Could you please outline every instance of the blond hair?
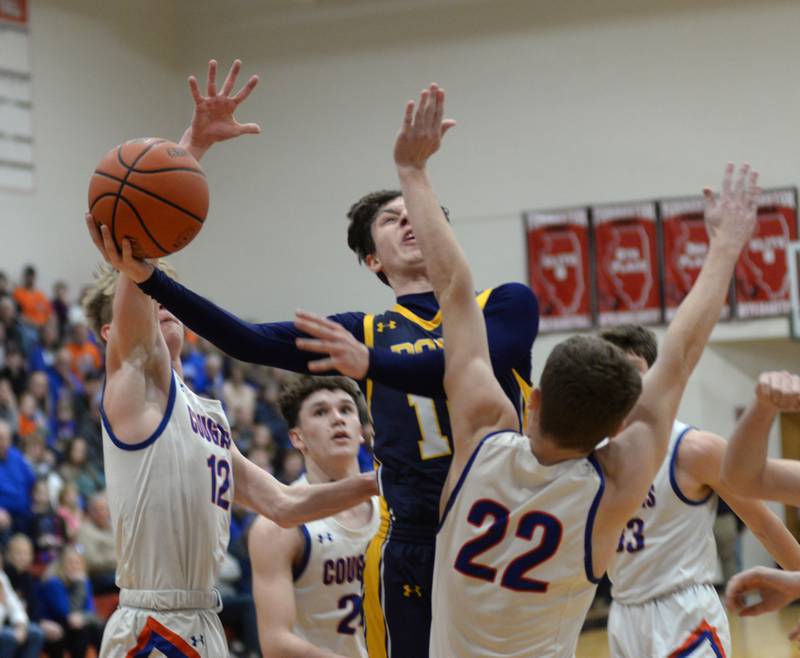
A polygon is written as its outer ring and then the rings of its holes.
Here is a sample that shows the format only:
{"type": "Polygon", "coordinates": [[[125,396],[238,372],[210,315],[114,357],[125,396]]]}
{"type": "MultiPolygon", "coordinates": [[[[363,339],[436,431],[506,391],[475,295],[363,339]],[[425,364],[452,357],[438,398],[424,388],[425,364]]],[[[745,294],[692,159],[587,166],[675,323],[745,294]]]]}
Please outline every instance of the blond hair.
{"type": "MultiPolygon", "coordinates": [[[[98,338],[102,340],[101,330],[104,325],[110,324],[112,319],[113,301],[119,274],[110,264],[104,263],[94,272],[94,282],[87,290],[81,302],[84,314],[90,328],[98,338]]],[[[163,259],[159,259],[154,265],[172,279],[178,279],[175,270],[170,263],[163,259]]]]}

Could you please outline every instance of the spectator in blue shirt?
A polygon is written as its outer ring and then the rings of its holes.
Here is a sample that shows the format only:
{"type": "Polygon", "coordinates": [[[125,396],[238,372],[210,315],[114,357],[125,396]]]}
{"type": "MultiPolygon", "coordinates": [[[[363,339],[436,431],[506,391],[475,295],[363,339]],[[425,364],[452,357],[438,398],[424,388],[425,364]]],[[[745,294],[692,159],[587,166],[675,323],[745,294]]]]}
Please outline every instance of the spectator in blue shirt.
{"type": "Polygon", "coordinates": [[[0,533],[3,528],[5,517],[10,517],[10,525],[15,531],[27,532],[31,514],[31,490],[36,479],[34,471],[17,448],[12,445],[12,429],[6,421],[0,420],[0,533]]]}

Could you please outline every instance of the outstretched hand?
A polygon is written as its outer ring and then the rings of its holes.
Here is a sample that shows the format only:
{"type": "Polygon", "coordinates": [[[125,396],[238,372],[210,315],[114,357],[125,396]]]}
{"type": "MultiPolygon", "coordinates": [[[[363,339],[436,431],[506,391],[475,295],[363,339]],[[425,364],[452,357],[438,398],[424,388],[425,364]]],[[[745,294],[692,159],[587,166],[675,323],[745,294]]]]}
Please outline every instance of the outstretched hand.
{"type": "Polygon", "coordinates": [[[93,242],[103,257],[105,261],[117,270],[125,274],[136,283],[140,283],[148,279],[154,270],[154,265],[144,260],[138,259],[133,256],[132,244],[129,239],[123,239],[121,251],[116,244],[109,229],[105,224],[98,224],[90,213],[86,213],[85,218],[86,224],[93,242]]]}
{"type": "Polygon", "coordinates": [[[436,83],[432,83],[429,87],[421,92],[419,103],[415,113],[415,104],[413,100],[407,103],[401,129],[397,137],[394,150],[394,157],[396,165],[401,168],[408,167],[423,170],[427,161],[440,147],[445,133],[457,123],[452,119],[443,119],[445,92],[436,83]]]}
{"type": "Polygon", "coordinates": [[[295,342],[299,349],[321,354],[326,356],[308,363],[309,372],[318,373],[337,370],[344,375],[360,380],[366,376],[369,365],[369,350],[341,325],[328,319],[310,312],[296,311],[295,326],[300,330],[312,336],[312,338],[297,338],[295,342]]]}
{"type": "Polygon", "coordinates": [[[750,169],[749,164],[745,163],[741,165],[734,185],[733,180],[735,167],[733,163],[728,163],[724,174],[721,193],[718,200],[710,188],[706,187],[703,191],[705,199],[705,222],[710,239],[722,238],[729,242],[734,248],[741,249],[751,237],[756,224],[758,198],[761,192],[758,182],[758,172],[750,169]]]}
{"type": "Polygon", "coordinates": [[[262,131],[257,123],[240,124],[233,115],[239,105],[244,102],[258,83],[259,79],[257,75],[251,76],[247,83],[236,94],[231,95],[241,68],[241,61],[236,59],[231,67],[219,92],[216,85],[217,63],[214,59],[209,61],[207,83],[205,96],[201,94],[199,84],[195,75],[188,78],[189,87],[195,104],[191,125],[181,141],[181,145],[188,149],[198,161],[213,144],[247,134],[258,134],[262,131]]]}
{"type": "Polygon", "coordinates": [[[795,413],[800,412],[800,377],[785,371],[761,373],[756,388],[756,395],[760,403],[764,404],[786,413],[795,413]]]}
{"type": "Polygon", "coordinates": [[[728,583],[725,596],[727,609],[741,616],[755,616],[782,608],[800,596],[800,584],[797,573],[759,566],[735,575],[728,583]]]}

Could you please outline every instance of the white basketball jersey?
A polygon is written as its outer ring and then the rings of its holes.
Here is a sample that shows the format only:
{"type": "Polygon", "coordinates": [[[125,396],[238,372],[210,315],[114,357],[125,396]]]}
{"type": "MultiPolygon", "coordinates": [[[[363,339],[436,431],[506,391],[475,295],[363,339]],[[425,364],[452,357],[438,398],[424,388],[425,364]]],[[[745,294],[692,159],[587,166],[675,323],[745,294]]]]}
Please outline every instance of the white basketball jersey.
{"type": "Polygon", "coordinates": [[[515,432],[506,431],[487,435],[472,456],[448,500],[437,537],[433,589],[431,645],[431,658],[516,657],[560,658],[574,656],[578,636],[598,583],[591,566],[591,541],[594,518],[604,487],[603,474],[594,456],[566,461],[552,466],[541,465],[532,452],[528,437],[515,432]]]}
{"type": "MultiPolygon", "coordinates": [[[[332,517],[310,522],[299,526],[306,542],[303,561],[294,574],[294,587],[297,615],[294,633],[312,644],[349,658],[367,658],[361,610],[364,558],[367,546],[380,525],[380,512],[377,497],[373,497],[370,521],[362,527],[353,529],[345,526],[332,517]]],[[[296,482],[306,482],[304,475],[296,482]]]]}
{"type": "Polygon", "coordinates": [[[231,509],[234,492],[230,429],[220,402],[197,396],[173,373],[167,406],[162,422],[149,438],[136,445],[122,444],[116,437],[102,407],[104,464],[109,503],[116,542],[117,569],[116,581],[119,588],[159,590],[212,590],[228,544],[231,509]]]}
{"type": "Polygon", "coordinates": [[[636,516],[629,520],[621,536],[616,555],[608,570],[614,600],[628,605],[642,603],[689,585],[711,583],[716,570],[717,556],[713,530],[718,498],[712,493],[701,500],[691,500],[680,490],[675,471],[681,443],[690,427],[676,420],[673,427],[666,459],[660,468],[646,498],[636,516]]]}

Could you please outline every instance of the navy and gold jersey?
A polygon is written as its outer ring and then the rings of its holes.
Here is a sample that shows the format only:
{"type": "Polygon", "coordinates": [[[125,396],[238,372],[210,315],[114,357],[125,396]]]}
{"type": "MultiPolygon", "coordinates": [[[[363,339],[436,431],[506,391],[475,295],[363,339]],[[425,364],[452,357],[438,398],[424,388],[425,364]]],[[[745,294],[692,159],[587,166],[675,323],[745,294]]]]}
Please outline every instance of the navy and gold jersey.
{"type": "MultiPolygon", "coordinates": [[[[391,527],[433,538],[438,522],[439,499],[448,472],[452,450],[452,437],[447,402],[444,397],[424,398],[369,379],[365,383],[365,392],[373,418],[376,433],[374,445],[375,458],[380,468],[381,487],[391,519],[391,527]]],[[[410,307],[399,303],[381,315],[364,315],[364,342],[370,348],[390,350],[395,353],[418,354],[428,350],[443,350],[441,319],[438,306],[431,308],[429,302],[433,295],[412,295],[420,303],[410,307]],[[437,310],[429,320],[414,311],[437,310]]],[[[529,355],[514,368],[496,374],[501,385],[518,410],[521,420],[529,392],[530,362],[529,355]]],[[[493,292],[489,289],[479,294],[476,299],[483,310],[493,292]]]]}

